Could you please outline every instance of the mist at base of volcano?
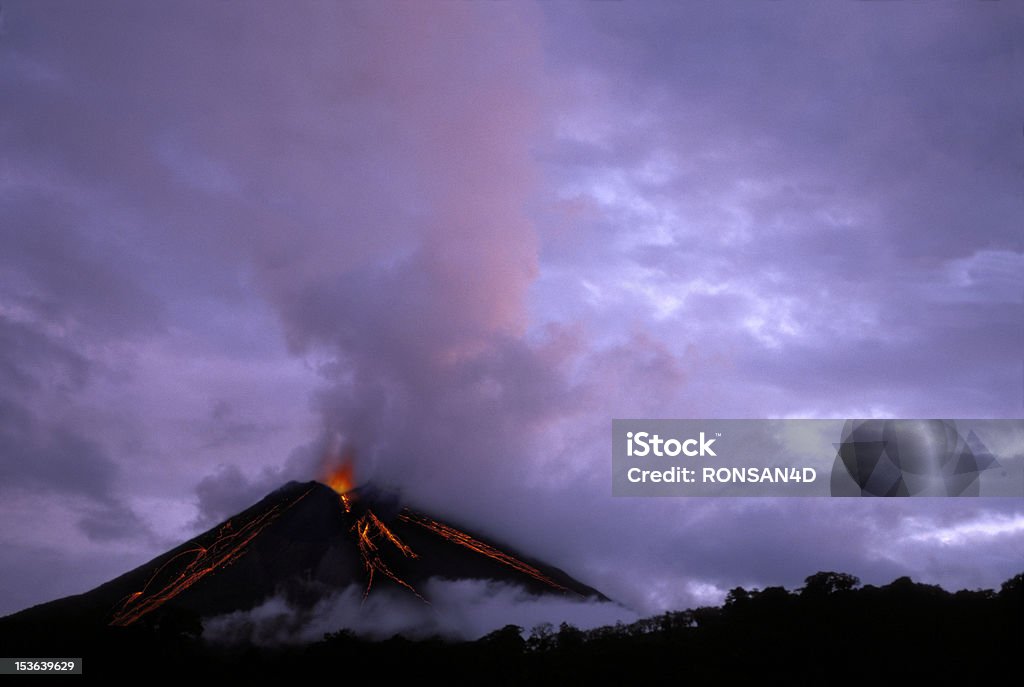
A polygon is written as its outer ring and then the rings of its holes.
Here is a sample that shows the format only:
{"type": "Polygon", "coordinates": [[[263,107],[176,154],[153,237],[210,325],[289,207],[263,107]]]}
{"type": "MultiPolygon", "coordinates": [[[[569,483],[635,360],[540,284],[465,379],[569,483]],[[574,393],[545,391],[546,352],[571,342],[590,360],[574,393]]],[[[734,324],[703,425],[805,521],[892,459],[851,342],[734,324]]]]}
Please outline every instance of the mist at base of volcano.
{"type": "Polygon", "coordinates": [[[636,613],[616,603],[592,599],[533,594],[516,585],[478,579],[458,580],[430,578],[423,587],[426,596],[433,601],[429,604],[399,589],[379,589],[364,599],[364,588],[355,584],[328,596],[308,608],[291,602],[283,595],[274,596],[252,609],[205,618],[203,637],[213,644],[274,646],[319,641],[325,634],[345,630],[370,639],[385,639],[399,634],[410,639],[437,637],[460,640],[474,640],[511,623],[527,631],[544,623],[558,624],[565,622],[582,629],[635,621],[638,617],[636,613]]]}

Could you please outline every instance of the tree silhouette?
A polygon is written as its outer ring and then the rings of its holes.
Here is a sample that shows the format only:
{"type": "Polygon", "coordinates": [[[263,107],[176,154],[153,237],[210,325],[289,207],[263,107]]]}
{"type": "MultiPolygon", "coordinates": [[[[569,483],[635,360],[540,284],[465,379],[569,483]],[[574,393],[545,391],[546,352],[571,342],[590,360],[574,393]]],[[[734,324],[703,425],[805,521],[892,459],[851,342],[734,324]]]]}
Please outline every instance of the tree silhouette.
{"type": "Polygon", "coordinates": [[[851,574],[828,571],[822,571],[805,578],[805,585],[801,591],[802,596],[825,596],[841,592],[851,591],[860,585],[860,579],[851,574]]]}

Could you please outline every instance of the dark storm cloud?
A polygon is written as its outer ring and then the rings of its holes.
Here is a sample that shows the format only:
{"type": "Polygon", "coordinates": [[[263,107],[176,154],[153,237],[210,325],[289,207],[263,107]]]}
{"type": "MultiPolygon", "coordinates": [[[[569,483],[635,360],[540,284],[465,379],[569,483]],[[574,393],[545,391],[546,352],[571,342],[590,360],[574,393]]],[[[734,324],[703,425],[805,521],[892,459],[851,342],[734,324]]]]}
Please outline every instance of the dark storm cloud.
{"type": "Polygon", "coordinates": [[[37,417],[15,401],[0,398],[0,493],[17,489],[33,491],[40,498],[64,499],[83,495],[88,501],[77,509],[84,512],[77,525],[89,538],[103,540],[146,537],[149,532],[132,510],[124,504],[115,487],[115,479],[120,467],[93,439],[76,428],[53,422],[47,417],[37,417]]]}
{"type": "MultiPolygon", "coordinates": [[[[28,483],[37,488],[60,491],[82,493],[100,500],[108,496],[116,466],[100,448],[72,430],[39,422],[33,418],[23,417],[25,424],[11,424],[4,427],[5,487],[28,483]]],[[[17,412],[10,415],[17,417],[17,412]]]]}
{"type": "Polygon", "coordinates": [[[146,532],[131,509],[124,505],[116,493],[114,482],[119,466],[93,438],[88,428],[59,418],[67,409],[59,404],[64,394],[75,394],[84,388],[91,372],[89,362],[57,337],[52,337],[32,326],[0,318],[0,493],[18,489],[29,489],[41,495],[55,495],[59,498],[83,496],[88,500],[87,512],[77,524],[88,537],[106,540],[138,536],[146,532]]]}
{"type": "Polygon", "coordinates": [[[70,390],[80,389],[86,382],[90,373],[89,361],[56,337],[51,337],[39,328],[28,323],[15,321],[6,316],[0,322],[0,344],[7,354],[0,369],[4,389],[13,397],[19,397],[40,390],[48,382],[70,390]]]}
{"type": "Polygon", "coordinates": [[[191,525],[197,528],[205,529],[226,519],[250,506],[289,481],[307,481],[322,476],[325,465],[336,468],[336,464],[324,458],[334,455],[339,447],[337,438],[325,435],[293,449],[285,459],[254,474],[246,474],[235,464],[220,464],[211,472],[200,479],[195,488],[197,514],[191,525]]]}
{"type": "Polygon", "coordinates": [[[292,477],[305,481],[318,466],[311,460],[303,461],[305,469],[292,471],[290,476],[286,470],[265,470],[253,479],[248,478],[236,465],[219,465],[213,473],[207,475],[200,480],[196,488],[198,514],[194,523],[198,527],[206,528],[222,521],[254,504],[292,477]]]}
{"type": "Polygon", "coordinates": [[[105,451],[77,429],[32,416],[30,412],[12,402],[0,399],[0,479],[0,493],[16,490],[29,490],[40,498],[61,500],[81,496],[86,498],[85,505],[76,505],[74,509],[83,513],[76,524],[87,537],[98,540],[137,539],[148,537],[148,530],[117,493],[114,482],[119,466],[105,451]]]}
{"type": "Polygon", "coordinates": [[[77,523],[78,527],[92,540],[100,542],[114,541],[124,539],[144,539],[151,534],[143,523],[129,507],[116,503],[112,503],[102,507],[94,507],[88,508],[86,513],[77,523]]]}
{"type": "Polygon", "coordinates": [[[233,465],[221,465],[216,472],[203,478],[196,487],[199,513],[197,524],[207,526],[217,523],[257,502],[266,492],[252,486],[238,467],[233,465]]]}
{"type": "Polygon", "coordinates": [[[3,197],[5,215],[0,234],[5,249],[0,255],[0,282],[5,294],[5,316],[16,320],[23,329],[34,328],[36,336],[48,338],[43,350],[53,349],[62,338],[69,354],[79,358],[78,375],[87,367],[84,345],[159,330],[161,302],[150,292],[148,285],[122,265],[131,259],[112,237],[104,235],[87,209],[36,194],[11,193],[3,197]],[[81,338],[73,343],[68,341],[71,337],[81,338]]]}
{"type": "MultiPolygon", "coordinates": [[[[27,488],[43,498],[66,499],[84,495],[88,502],[77,525],[87,537],[105,540],[140,537],[147,531],[117,492],[116,480],[122,466],[104,445],[102,426],[83,417],[80,405],[98,380],[120,376],[101,351],[111,342],[158,329],[160,305],[144,285],[118,263],[126,257],[111,238],[96,230],[95,219],[81,202],[5,184],[1,199],[5,215],[0,230],[0,286],[3,294],[0,315],[0,492],[27,488]]],[[[11,147],[7,165],[17,164],[20,155],[11,147]]]]}

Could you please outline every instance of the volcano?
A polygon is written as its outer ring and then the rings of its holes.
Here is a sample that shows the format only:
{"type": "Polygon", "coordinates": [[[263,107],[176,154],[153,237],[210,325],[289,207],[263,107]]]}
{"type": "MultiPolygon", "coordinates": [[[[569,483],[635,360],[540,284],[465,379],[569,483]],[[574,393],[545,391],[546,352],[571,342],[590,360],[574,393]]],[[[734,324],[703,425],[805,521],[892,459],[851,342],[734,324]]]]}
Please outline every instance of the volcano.
{"type": "Polygon", "coordinates": [[[490,580],[522,586],[531,592],[607,601],[607,597],[557,568],[502,547],[464,529],[401,505],[397,498],[371,485],[349,490],[332,481],[330,486],[317,482],[289,482],[254,505],[195,538],[86,593],[49,602],[0,619],[0,638],[11,641],[50,634],[58,627],[75,634],[97,629],[159,626],[169,618],[203,618],[254,608],[271,596],[283,595],[293,604],[311,606],[323,597],[356,584],[363,588],[364,598],[388,587],[430,604],[422,590],[429,578],[490,580]]]}

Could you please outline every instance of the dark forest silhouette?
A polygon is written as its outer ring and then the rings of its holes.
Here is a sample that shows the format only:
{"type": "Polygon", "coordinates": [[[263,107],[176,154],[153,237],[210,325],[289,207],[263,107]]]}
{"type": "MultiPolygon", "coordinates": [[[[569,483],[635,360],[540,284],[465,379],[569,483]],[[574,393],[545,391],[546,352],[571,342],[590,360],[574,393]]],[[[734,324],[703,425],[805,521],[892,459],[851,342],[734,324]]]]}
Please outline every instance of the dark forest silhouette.
{"type": "Polygon", "coordinates": [[[723,605],[670,612],[630,623],[582,631],[567,624],[535,626],[529,633],[511,624],[471,643],[437,639],[413,641],[397,636],[383,642],[364,639],[342,630],[308,646],[271,649],[252,647],[227,650],[203,642],[200,617],[179,609],[156,615],[130,628],[52,628],[47,646],[26,646],[26,636],[0,626],[4,654],[82,656],[87,674],[173,672],[241,677],[291,676],[323,671],[344,675],[404,673],[443,678],[448,684],[618,684],[708,682],[727,676],[791,683],[905,679],[978,680],[1019,671],[1024,621],[1024,572],[1005,582],[999,590],[949,591],[902,577],[885,586],[861,586],[857,578],[846,573],[820,572],[807,578],[803,587],[792,592],[781,587],[730,590],[723,605]]]}

